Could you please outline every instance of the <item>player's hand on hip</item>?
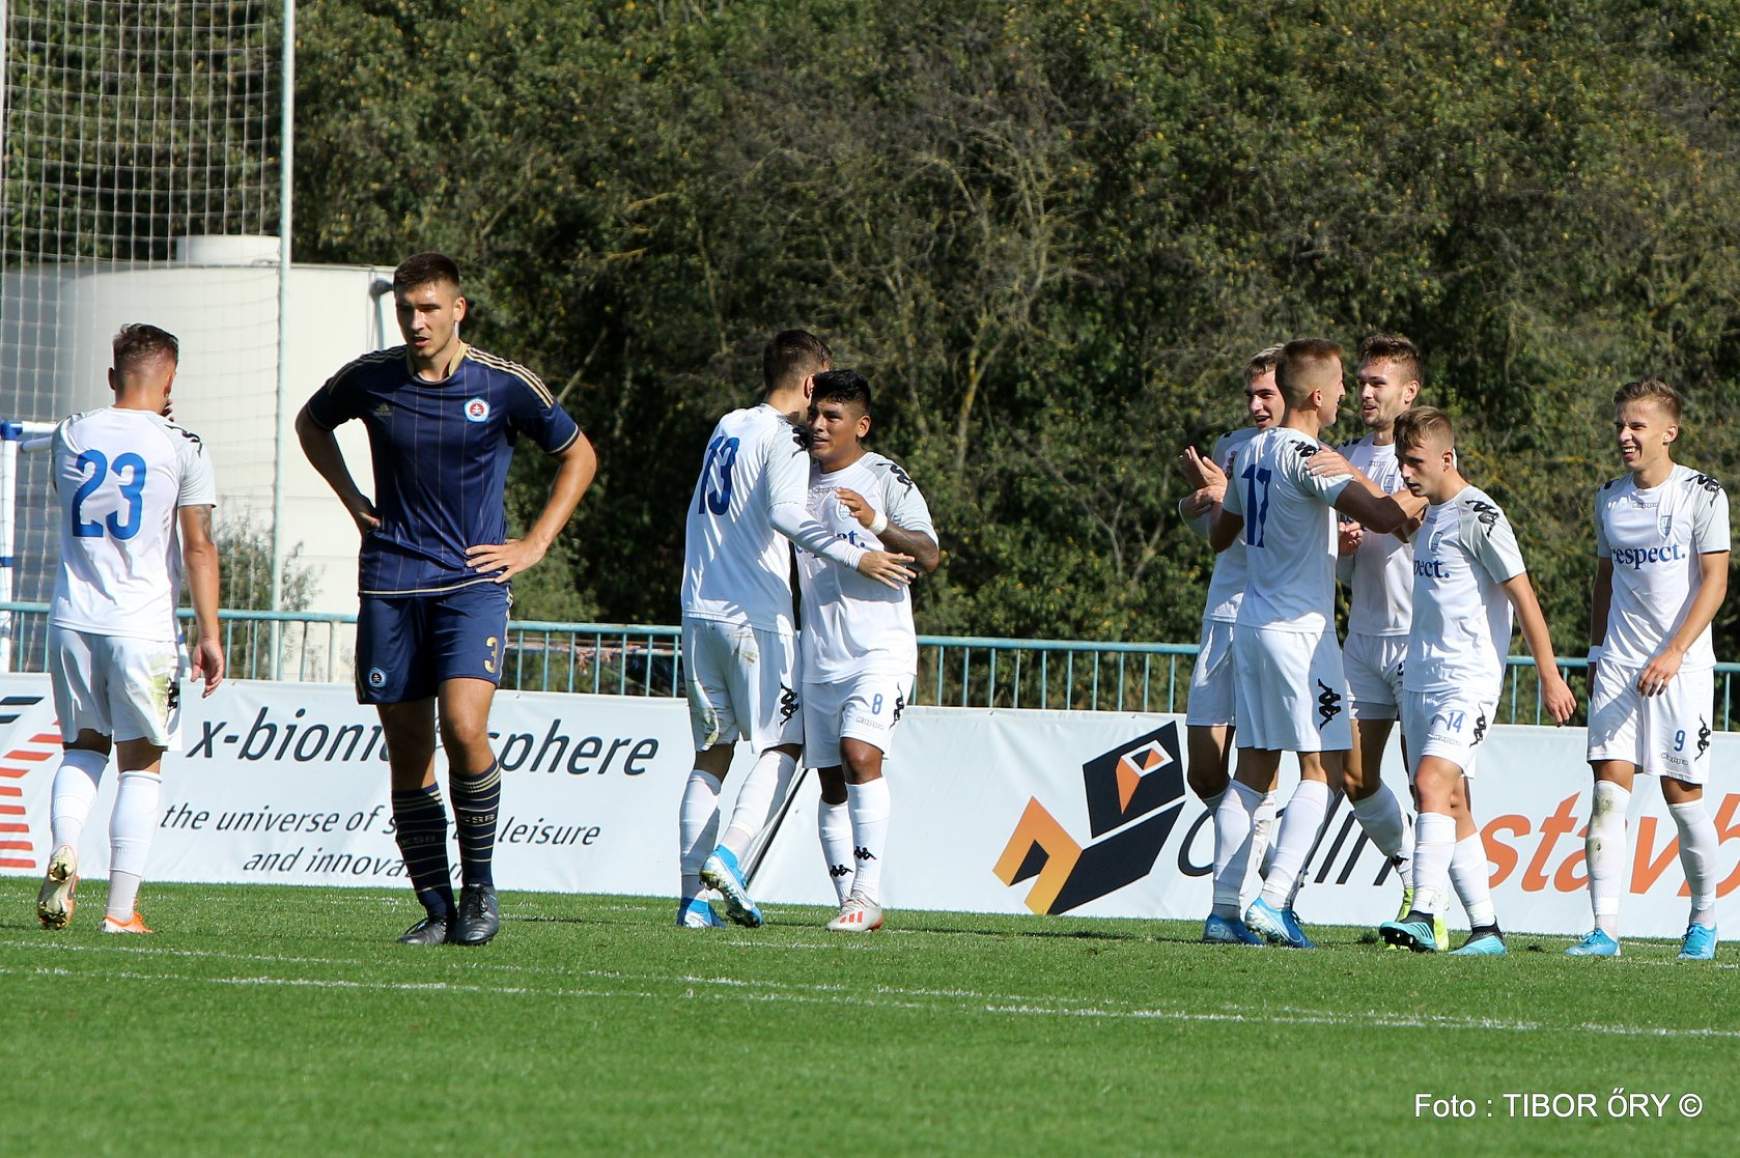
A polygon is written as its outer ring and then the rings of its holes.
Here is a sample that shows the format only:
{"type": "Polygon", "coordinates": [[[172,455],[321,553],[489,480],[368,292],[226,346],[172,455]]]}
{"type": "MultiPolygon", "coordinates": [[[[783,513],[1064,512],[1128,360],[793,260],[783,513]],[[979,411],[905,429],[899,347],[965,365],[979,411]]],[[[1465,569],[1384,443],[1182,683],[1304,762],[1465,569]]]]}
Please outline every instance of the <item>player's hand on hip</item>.
{"type": "Polygon", "coordinates": [[[1679,671],[1683,657],[1670,649],[1653,657],[1640,674],[1637,683],[1637,690],[1646,697],[1662,695],[1679,671]]]}
{"type": "Polygon", "coordinates": [[[358,529],[359,533],[364,536],[379,527],[381,522],[372,503],[367,499],[359,496],[358,504],[350,507],[349,512],[358,529]]]}
{"type": "Polygon", "coordinates": [[[201,638],[194,647],[192,669],[194,677],[203,681],[204,686],[202,697],[209,697],[223,681],[226,673],[226,661],[223,649],[215,638],[201,638]]]}
{"type": "Polygon", "coordinates": [[[913,556],[874,550],[866,552],[857,564],[857,570],[862,574],[893,588],[905,587],[917,576],[914,571],[905,566],[915,561],[913,556]]]}
{"type": "Polygon", "coordinates": [[[847,509],[853,518],[866,528],[872,526],[875,520],[875,511],[859,493],[848,488],[836,488],[836,497],[847,509]]]}
{"type": "Polygon", "coordinates": [[[1576,697],[1556,668],[1550,675],[1543,674],[1542,685],[1543,702],[1549,714],[1557,724],[1565,724],[1576,711],[1576,697]]]}
{"type": "Polygon", "coordinates": [[[467,564],[480,572],[501,572],[493,577],[497,583],[506,582],[514,575],[526,570],[538,563],[545,555],[546,549],[530,539],[510,539],[501,544],[472,546],[467,549],[467,564]]]}

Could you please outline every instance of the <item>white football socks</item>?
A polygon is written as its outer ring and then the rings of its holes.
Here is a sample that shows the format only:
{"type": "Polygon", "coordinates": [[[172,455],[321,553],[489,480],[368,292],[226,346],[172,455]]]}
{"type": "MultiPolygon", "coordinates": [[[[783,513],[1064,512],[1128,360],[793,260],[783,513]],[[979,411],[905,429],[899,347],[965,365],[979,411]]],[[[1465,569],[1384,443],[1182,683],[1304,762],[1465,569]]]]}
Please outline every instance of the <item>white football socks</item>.
{"type": "Polygon", "coordinates": [[[1413,864],[1414,910],[1436,916],[1444,913],[1448,906],[1450,868],[1456,851],[1455,820],[1451,815],[1433,812],[1421,812],[1416,821],[1413,864]]]}
{"type": "Polygon", "coordinates": [[[818,836],[824,860],[839,900],[842,904],[851,891],[855,869],[852,821],[847,803],[836,804],[819,799],[817,817],[818,836]]]}
{"type": "Polygon", "coordinates": [[[855,867],[851,893],[880,905],[880,886],[891,806],[889,789],[885,778],[878,778],[862,784],[848,784],[848,812],[850,817],[855,867]]]}
{"type": "Polygon", "coordinates": [[[1235,780],[1223,795],[1214,815],[1215,833],[1215,850],[1212,914],[1234,921],[1241,919],[1240,896],[1252,859],[1252,840],[1255,814],[1263,800],[1263,794],[1235,780]]]}
{"type": "Polygon", "coordinates": [[[1596,780],[1592,796],[1592,812],[1586,839],[1586,859],[1591,899],[1596,928],[1618,939],[1620,902],[1624,884],[1627,847],[1627,813],[1631,797],[1630,791],[1612,782],[1596,780]]]}
{"type": "Polygon", "coordinates": [[[720,842],[741,860],[745,857],[756,836],[773,819],[784,800],[796,769],[796,758],[777,749],[769,749],[761,754],[749,772],[740,789],[729,824],[720,842]]]}
{"type": "Polygon", "coordinates": [[[1362,800],[1353,801],[1353,811],[1365,833],[1383,856],[1392,861],[1399,861],[1398,871],[1405,874],[1413,852],[1405,816],[1397,798],[1387,785],[1380,783],[1376,792],[1362,800]]]}
{"type": "Polygon", "coordinates": [[[1496,925],[1496,917],[1490,889],[1490,866],[1481,836],[1477,833],[1458,840],[1455,845],[1449,871],[1453,886],[1467,913],[1472,928],[1496,925]]]}
{"type": "Polygon", "coordinates": [[[1279,833],[1274,843],[1275,850],[1260,897],[1276,910],[1283,910],[1290,906],[1297,891],[1295,887],[1324,826],[1330,800],[1330,792],[1327,783],[1314,780],[1300,780],[1281,819],[1279,833]]]}
{"type": "Polygon", "coordinates": [[[1264,793],[1252,816],[1251,827],[1249,864],[1259,871],[1253,872],[1248,868],[1241,889],[1238,911],[1241,915],[1251,900],[1255,899],[1262,886],[1261,870],[1271,850],[1274,825],[1279,808],[1276,791],[1269,791],[1264,793]]]}
{"type": "Polygon", "coordinates": [[[150,846],[157,824],[161,782],[159,775],[144,771],[121,772],[110,824],[111,861],[107,916],[124,922],[133,916],[139,886],[145,871],[150,846]]]}
{"type": "Polygon", "coordinates": [[[722,786],[720,779],[712,774],[698,768],[692,770],[683,791],[679,813],[679,850],[681,881],[681,898],[687,900],[696,897],[702,891],[698,873],[716,845],[719,817],[718,801],[722,786]]]}
{"type": "Polygon", "coordinates": [[[77,749],[67,749],[53,779],[51,806],[51,836],[53,848],[68,845],[76,848],[109,758],[106,754],[77,749]]]}
{"type": "Polygon", "coordinates": [[[1679,832],[1680,857],[1691,896],[1691,924],[1714,926],[1717,888],[1716,861],[1719,842],[1715,827],[1701,799],[1668,805],[1679,832]]]}

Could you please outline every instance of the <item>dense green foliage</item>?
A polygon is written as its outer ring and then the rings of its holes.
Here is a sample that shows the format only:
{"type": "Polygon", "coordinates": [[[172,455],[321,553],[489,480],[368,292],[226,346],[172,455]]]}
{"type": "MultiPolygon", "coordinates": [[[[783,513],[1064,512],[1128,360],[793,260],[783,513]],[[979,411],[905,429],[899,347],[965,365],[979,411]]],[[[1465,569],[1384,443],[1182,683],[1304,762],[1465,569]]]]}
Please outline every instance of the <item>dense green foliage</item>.
{"type": "Polygon", "coordinates": [[[0,1039],[0,1058],[17,1074],[44,1070],[44,1059],[103,1058],[121,1077],[6,1082],[0,1092],[10,1154],[433,1154],[1188,1154],[1240,1127],[1285,1132],[1286,1153],[1347,1156],[1417,1152],[1590,1156],[1731,1153],[1739,1082],[1731,966],[1675,963],[1673,944],[1630,938],[1616,961],[1569,961],[1564,939],[1511,933],[1508,959],[1467,959],[1385,952],[1362,930],[1313,927],[1325,947],[1316,953],[1201,946],[1198,923],[898,911],[871,937],[825,933],[823,909],[773,905],[766,929],[676,930],[668,899],[505,892],[503,934],[486,949],[410,949],[391,940],[422,913],[408,889],[147,884],[140,903],[153,938],[103,936],[100,880],[86,880],[72,928],[50,935],[33,926],[34,879],[0,877],[0,968],[11,1031],[0,1039]],[[1571,1118],[1525,1113],[1525,1094],[1595,1095],[1595,1112],[1571,1118]],[[1471,1101],[1454,1120],[1416,1111],[1419,1093],[1471,1101]],[[1621,1117],[1609,1109],[1614,1091],[1667,1099],[1621,1117]],[[1682,1110],[1684,1093],[1703,1098],[1700,1117],[1682,1110]]]}
{"type": "MultiPolygon", "coordinates": [[[[792,0],[778,3],[324,0],[300,8],[296,241],[300,260],[387,261],[421,247],[453,251],[470,271],[477,343],[540,369],[598,443],[603,469],[559,559],[525,578],[521,612],[663,622],[675,619],[684,509],[710,423],[754,394],[760,345],[776,327],[812,327],[880,387],[876,445],[905,462],[932,501],[947,556],[917,600],[921,629],[996,634],[1193,640],[1211,555],[1175,518],[1174,454],[1242,420],[1237,369],[1252,350],[1282,337],[1322,333],[1350,345],[1374,329],[1407,332],[1428,351],[1428,399],[1460,415],[1467,473],[1511,512],[1562,650],[1582,646],[1592,565],[1591,490],[1619,470],[1609,428],[1611,389],[1648,371],[1682,384],[1695,402],[1681,458],[1726,478],[1740,460],[1732,409],[1740,363],[1739,9],[1699,4],[1369,0],[1300,4],[792,0]]],[[[532,461],[514,476],[518,516],[536,509],[549,468],[532,461]]],[[[1718,652],[1740,656],[1740,618],[1720,618],[1718,652]]]]}

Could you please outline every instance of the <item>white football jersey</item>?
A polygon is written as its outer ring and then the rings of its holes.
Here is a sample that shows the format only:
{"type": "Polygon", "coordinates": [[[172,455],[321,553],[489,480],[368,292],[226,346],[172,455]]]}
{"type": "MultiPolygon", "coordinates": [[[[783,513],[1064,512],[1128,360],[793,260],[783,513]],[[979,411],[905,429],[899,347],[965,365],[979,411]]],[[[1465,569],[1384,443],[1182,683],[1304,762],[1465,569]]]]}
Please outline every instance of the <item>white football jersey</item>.
{"type": "MultiPolygon", "coordinates": [[[[1596,554],[1612,562],[1613,582],[1602,657],[1621,666],[1644,667],[1679,628],[1701,586],[1700,555],[1730,549],[1728,499],[1718,480],[1677,464],[1667,480],[1655,488],[1639,489],[1630,473],[1603,485],[1595,495],[1596,554]]],[[[1715,663],[1710,630],[1707,626],[1684,657],[1682,670],[1711,669],[1715,663]]]]}
{"type": "Polygon", "coordinates": [[[1333,614],[1337,545],[1336,514],[1331,506],[1352,477],[1344,474],[1321,479],[1306,470],[1309,457],[1321,449],[1321,443],[1297,430],[1281,427],[1258,432],[1238,456],[1234,475],[1230,478],[1222,509],[1244,518],[1241,540],[1246,550],[1247,582],[1236,620],[1239,625],[1297,631],[1324,631],[1333,614]]]}
{"type": "MultiPolygon", "coordinates": [[[[1410,543],[1391,533],[1366,532],[1352,557],[1347,633],[1383,636],[1406,636],[1410,630],[1413,581],[1413,551],[1410,543]]],[[[1388,495],[1404,490],[1394,444],[1376,445],[1370,435],[1340,449],[1342,454],[1388,495]]]]}
{"type": "MultiPolygon", "coordinates": [[[[795,633],[790,544],[780,531],[781,506],[789,507],[790,527],[806,520],[806,545],[831,541],[805,511],[810,461],[802,433],[775,408],[764,404],[731,412],[718,421],[704,453],[701,472],[687,512],[681,607],[684,616],[740,624],[790,635],[795,633]]],[[[861,550],[835,550],[836,561],[854,567],[861,550]]]]}
{"type": "Polygon", "coordinates": [[[1488,495],[1470,484],[1449,501],[1429,507],[1414,540],[1412,622],[1403,676],[1404,689],[1421,693],[1475,688],[1476,699],[1494,700],[1501,690],[1511,631],[1511,604],[1501,585],[1527,570],[1508,520],[1488,495]]]}
{"type": "Polygon", "coordinates": [[[182,567],[177,512],[183,506],[216,506],[215,482],[210,462],[198,437],[151,411],[107,407],[70,416],[56,427],[52,440],[52,469],[60,513],[61,560],[51,610],[51,623],[82,632],[170,643],[181,639],[174,612],[179,601],[182,567]]]}
{"type": "MultiPolygon", "coordinates": [[[[1246,552],[1242,537],[1216,556],[1209,586],[1204,618],[1224,622],[1236,622],[1246,585],[1247,571],[1246,552]]],[[[1232,488],[1235,460],[1259,431],[1253,427],[1247,427],[1224,435],[1215,442],[1211,457],[1228,476],[1228,493],[1232,488]]]]}
{"type": "MultiPolygon", "coordinates": [[[[862,674],[912,675],[917,670],[917,648],[909,587],[893,588],[800,549],[798,553],[804,630],[800,634],[805,682],[832,682],[862,674]]],[[[868,452],[851,465],[830,474],[813,467],[807,496],[810,511],[838,538],[868,549],[888,549],[839,502],[835,494],[840,487],[856,491],[893,526],[937,538],[924,496],[900,466],[882,455],[868,452]]]]}

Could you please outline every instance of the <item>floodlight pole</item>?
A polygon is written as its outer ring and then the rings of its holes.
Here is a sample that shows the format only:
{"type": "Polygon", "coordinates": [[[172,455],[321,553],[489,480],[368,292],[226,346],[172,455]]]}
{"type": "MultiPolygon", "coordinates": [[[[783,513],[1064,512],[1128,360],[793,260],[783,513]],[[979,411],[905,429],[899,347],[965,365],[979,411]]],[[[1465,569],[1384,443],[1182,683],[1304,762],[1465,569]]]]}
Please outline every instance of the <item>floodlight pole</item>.
{"type": "MultiPolygon", "coordinates": [[[[276,365],[275,438],[272,509],[270,607],[273,612],[282,611],[284,552],[283,534],[285,461],[288,448],[288,344],[289,292],[292,252],[295,24],[295,0],[283,0],[279,224],[278,315],[276,365]]],[[[272,680],[281,678],[280,621],[273,619],[270,634],[272,680]]]]}

